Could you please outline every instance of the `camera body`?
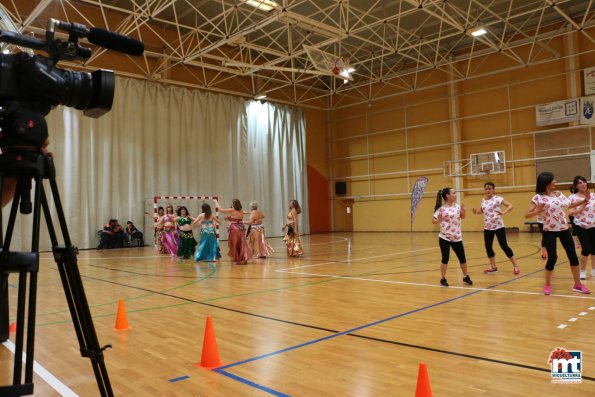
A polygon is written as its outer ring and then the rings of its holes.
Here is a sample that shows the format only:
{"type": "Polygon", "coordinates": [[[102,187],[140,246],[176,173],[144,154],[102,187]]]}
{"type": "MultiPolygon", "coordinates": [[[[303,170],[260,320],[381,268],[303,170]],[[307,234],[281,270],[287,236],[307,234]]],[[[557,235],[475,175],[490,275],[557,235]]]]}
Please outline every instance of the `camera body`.
{"type": "Polygon", "coordinates": [[[48,57],[28,51],[13,54],[0,54],[0,148],[5,149],[29,147],[40,148],[47,137],[47,126],[44,118],[54,106],[63,105],[81,110],[87,116],[97,118],[110,111],[112,106],[115,86],[115,77],[113,71],[97,70],[90,73],[61,69],[56,66],[61,59],[84,60],[90,58],[91,50],[78,44],[78,38],[87,37],[91,43],[133,55],[141,55],[145,49],[143,43],[119,34],[98,28],[87,29],[84,25],[50,19],[47,25],[45,41],[15,32],[0,31],[0,42],[48,53],[48,57]],[[69,33],[68,41],[55,38],[55,29],[60,29],[69,33]]]}
{"type": "Polygon", "coordinates": [[[115,80],[113,72],[104,70],[97,70],[91,73],[66,70],[53,66],[53,62],[48,58],[38,55],[33,56],[25,52],[14,54],[0,54],[0,101],[15,100],[41,107],[63,105],[85,111],[84,115],[97,118],[111,110],[114,94],[115,80]]]}
{"type": "Polygon", "coordinates": [[[83,110],[85,115],[96,118],[111,110],[114,95],[115,79],[113,72],[100,70],[89,73],[66,70],[53,66],[51,59],[38,55],[31,55],[25,52],[14,54],[0,54],[0,129],[0,147],[7,148],[18,146],[27,146],[40,147],[48,136],[44,118],[54,106],[63,105],[83,110]]]}

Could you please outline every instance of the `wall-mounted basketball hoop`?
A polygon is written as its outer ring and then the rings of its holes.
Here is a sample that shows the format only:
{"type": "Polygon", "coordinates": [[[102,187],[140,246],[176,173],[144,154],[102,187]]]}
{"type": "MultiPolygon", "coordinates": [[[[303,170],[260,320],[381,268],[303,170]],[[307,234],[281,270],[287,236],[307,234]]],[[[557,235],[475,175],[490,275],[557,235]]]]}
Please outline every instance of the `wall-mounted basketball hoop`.
{"type": "Polygon", "coordinates": [[[482,177],[494,174],[506,173],[506,168],[505,151],[492,151],[494,152],[476,153],[470,155],[469,159],[453,160],[446,161],[444,164],[444,177],[477,176],[481,176],[482,177]]]}

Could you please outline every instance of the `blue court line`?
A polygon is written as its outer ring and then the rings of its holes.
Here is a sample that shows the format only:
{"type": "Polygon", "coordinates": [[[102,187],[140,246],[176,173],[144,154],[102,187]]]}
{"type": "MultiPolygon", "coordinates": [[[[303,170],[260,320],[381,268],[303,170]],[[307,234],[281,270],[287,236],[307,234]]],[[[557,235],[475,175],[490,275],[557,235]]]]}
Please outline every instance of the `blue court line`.
{"type": "Polygon", "coordinates": [[[186,375],[176,378],[171,379],[167,380],[172,383],[176,382],[190,378],[188,375],[186,375]]]}
{"type": "MultiPolygon", "coordinates": [[[[230,373],[226,371],[219,369],[223,367],[217,368],[212,370],[228,377],[238,381],[242,383],[253,387],[273,395],[279,397],[290,397],[290,395],[285,394],[281,392],[276,391],[267,387],[263,386],[249,380],[230,373]]],[[[228,367],[230,366],[223,366],[228,367]]]]}
{"type": "Polygon", "coordinates": [[[262,359],[297,349],[303,347],[328,340],[351,333],[380,324],[402,317],[435,307],[461,299],[482,292],[481,289],[470,293],[453,298],[430,305],[416,309],[380,320],[331,335],[293,346],[273,352],[219,367],[212,370],[214,371],[248,385],[253,386],[276,396],[289,396],[287,395],[259,385],[249,380],[230,373],[225,370],[236,366],[262,359]]]}
{"type": "MultiPolygon", "coordinates": [[[[474,295],[481,292],[486,292],[483,290],[478,290],[453,298],[439,302],[393,316],[360,326],[344,331],[297,345],[266,354],[223,366],[213,369],[216,372],[250,386],[252,386],[276,396],[283,397],[290,396],[274,390],[257,384],[249,380],[233,374],[225,370],[226,369],[283,353],[303,347],[328,340],[351,333],[402,317],[436,307],[464,298],[474,295]]],[[[497,287],[534,274],[543,271],[542,268],[537,270],[487,287],[484,289],[492,289],[497,287]]]]}
{"type": "Polygon", "coordinates": [[[480,289],[457,297],[419,308],[370,323],[366,324],[347,330],[307,342],[270,353],[258,356],[245,360],[218,367],[217,370],[222,370],[268,357],[293,350],[313,344],[328,340],[351,333],[380,324],[402,317],[412,314],[435,307],[482,292],[480,289]]]}

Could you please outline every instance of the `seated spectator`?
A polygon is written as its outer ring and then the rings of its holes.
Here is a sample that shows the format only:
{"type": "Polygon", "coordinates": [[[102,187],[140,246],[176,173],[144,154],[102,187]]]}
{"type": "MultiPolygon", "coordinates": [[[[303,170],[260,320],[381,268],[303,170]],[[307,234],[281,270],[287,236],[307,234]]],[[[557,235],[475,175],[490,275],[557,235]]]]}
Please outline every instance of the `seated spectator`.
{"type": "Polygon", "coordinates": [[[127,224],[125,231],[128,236],[129,245],[131,246],[132,239],[137,239],[139,243],[139,246],[144,246],[143,234],[139,231],[131,221],[128,221],[127,224]]]}
{"type": "Polygon", "coordinates": [[[108,224],[105,225],[101,233],[100,242],[98,249],[109,248],[122,248],[126,237],[123,230],[122,226],[118,223],[117,219],[111,219],[108,224]]]}

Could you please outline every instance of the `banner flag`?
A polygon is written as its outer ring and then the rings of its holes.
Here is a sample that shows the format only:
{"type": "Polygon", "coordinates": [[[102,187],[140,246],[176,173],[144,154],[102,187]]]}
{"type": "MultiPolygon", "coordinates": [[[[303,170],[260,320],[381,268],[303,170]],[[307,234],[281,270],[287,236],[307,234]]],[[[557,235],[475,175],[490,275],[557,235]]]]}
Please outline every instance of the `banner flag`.
{"type": "Polygon", "coordinates": [[[423,193],[429,181],[427,177],[419,177],[416,181],[412,192],[411,199],[411,224],[413,224],[414,219],[416,210],[422,198],[423,193]]]}

